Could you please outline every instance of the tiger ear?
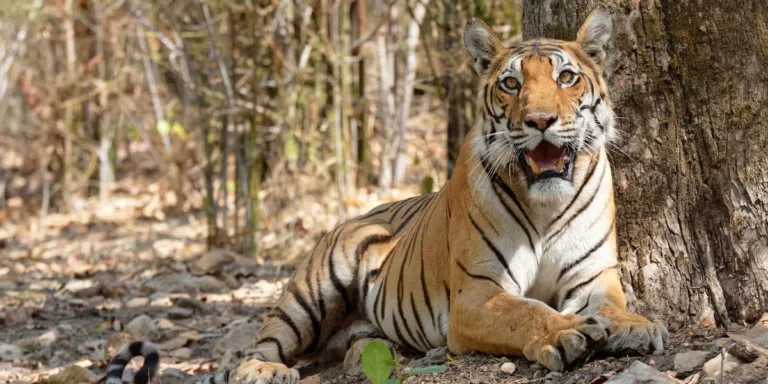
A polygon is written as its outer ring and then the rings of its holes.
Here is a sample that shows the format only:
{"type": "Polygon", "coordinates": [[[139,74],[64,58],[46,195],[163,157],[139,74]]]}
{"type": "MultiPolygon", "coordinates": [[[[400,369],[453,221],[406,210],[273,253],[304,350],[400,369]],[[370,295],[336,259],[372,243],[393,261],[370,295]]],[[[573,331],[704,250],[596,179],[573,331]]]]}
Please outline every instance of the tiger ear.
{"type": "Polygon", "coordinates": [[[473,58],[473,66],[478,74],[481,76],[487,75],[490,67],[490,63],[495,56],[499,53],[502,47],[500,40],[483,21],[477,18],[471,18],[466,23],[463,40],[466,49],[473,58]]]}
{"type": "Polygon", "coordinates": [[[599,8],[592,11],[579,30],[577,34],[576,42],[580,44],[584,50],[599,66],[603,66],[606,54],[605,48],[612,34],[612,18],[609,12],[599,8]]]}

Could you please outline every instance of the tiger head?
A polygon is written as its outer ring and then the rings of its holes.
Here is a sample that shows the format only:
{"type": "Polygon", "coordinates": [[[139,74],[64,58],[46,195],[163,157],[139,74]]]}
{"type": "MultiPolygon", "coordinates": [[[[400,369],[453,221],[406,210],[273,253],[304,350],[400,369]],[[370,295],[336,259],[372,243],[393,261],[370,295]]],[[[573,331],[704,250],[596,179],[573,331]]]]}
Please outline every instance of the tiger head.
{"type": "Polygon", "coordinates": [[[614,117],[604,77],[605,47],[611,35],[612,25],[610,14],[600,9],[592,12],[578,32],[575,41],[540,39],[528,40],[508,48],[503,46],[498,38],[485,23],[478,19],[470,19],[465,28],[464,43],[473,60],[473,66],[481,78],[478,96],[479,127],[475,129],[472,139],[472,154],[480,159],[485,167],[497,172],[501,170],[516,182],[527,186],[530,199],[542,200],[565,197],[574,194],[574,175],[579,169],[589,166],[591,160],[614,136],[614,117]]]}

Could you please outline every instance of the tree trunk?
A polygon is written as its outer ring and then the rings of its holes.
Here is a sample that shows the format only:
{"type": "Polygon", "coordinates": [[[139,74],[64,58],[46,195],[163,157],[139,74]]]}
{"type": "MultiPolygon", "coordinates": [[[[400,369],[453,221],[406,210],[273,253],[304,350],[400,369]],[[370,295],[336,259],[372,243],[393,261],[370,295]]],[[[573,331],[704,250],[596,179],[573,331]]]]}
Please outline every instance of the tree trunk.
{"type": "MultiPolygon", "coordinates": [[[[768,70],[768,8],[763,0],[721,0],[717,2],[685,0],[607,0],[599,2],[614,14],[613,48],[609,50],[607,74],[622,136],[612,152],[618,214],[619,254],[624,285],[633,309],[663,320],[673,328],[689,323],[726,325],[730,322],[755,321],[768,307],[768,156],[764,156],[768,140],[768,70]]],[[[525,0],[523,18],[524,38],[542,36],[572,40],[581,22],[598,2],[584,0],[548,1],[525,0]]]]}
{"type": "Polygon", "coordinates": [[[407,164],[407,155],[405,149],[407,143],[405,135],[407,122],[409,117],[417,66],[417,60],[416,49],[419,42],[420,26],[424,18],[429,0],[425,0],[416,3],[413,9],[409,23],[406,39],[407,52],[406,53],[406,66],[402,90],[402,102],[399,108],[396,141],[394,145],[395,149],[395,156],[393,170],[393,184],[397,185],[401,184],[405,176],[407,164]]]}

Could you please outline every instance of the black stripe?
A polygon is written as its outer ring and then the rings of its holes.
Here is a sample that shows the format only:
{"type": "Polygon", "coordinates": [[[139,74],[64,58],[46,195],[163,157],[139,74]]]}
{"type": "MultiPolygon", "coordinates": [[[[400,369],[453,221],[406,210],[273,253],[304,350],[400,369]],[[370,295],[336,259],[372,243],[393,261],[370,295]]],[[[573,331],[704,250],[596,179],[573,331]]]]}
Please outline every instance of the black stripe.
{"type": "Polygon", "coordinates": [[[505,270],[514,283],[518,286],[520,290],[520,286],[509,267],[509,265],[506,260],[504,256],[496,247],[491,241],[485,234],[472,217],[473,216],[469,215],[468,216],[471,222],[480,235],[487,245],[492,251],[496,257],[499,262],[504,266],[505,270]]]}
{"type": "Polygon", "coordinates": [[[498,193],[498,192],[494,186],[493,190],[499,199],[503,206],[507,212],[515,221],[518,225],[523,230],[526,235],[528,239],[531,250],[535,250],[531,235],[527,228],[521,221],[517,215],[513,212],[511,208],[498,193]]]}
{"type": "MultiPolygon", "coordinates": [[[[394,238],[407,224],[413,217],[416,213],[420,212],[422,207],[429,201],[431,201],[431,199],[427,199],[419,203],[419,204],[418,208],[412,212],[409,216],[405,217],[398,227],[395,230],[392,234],[394,238]]],[[[428,196],[434,196],[434,194],[430,194],[432,195],[425,195],[428,196]]]]}
{"type": "MultiPolygon", "coordinates": [[[[575,213],[562,224],[558,230],[548,236],[545,242],[546,246],[544,250],[549,249],[556,239],[560,237],[565,230],[578,217],[592,204],[602,186],[602,182],[607,168],[607,162],[603,167],[598,184],[586,203],[581,206],[575,213]]],[[[573,202],[581,191],[581,188],[572,201],[573,202]]],[[[569,208],[570,208],[571,204],[569,205],[564,212],[569,208]]]]}
{"type": "Polygon", "coordinates": [[[616,268],[613,266],[600,271],[596,274],[583,282],[576,285],[567,291],[561,303],[560,308],[565,305],[566,302],[572,298],[572,297],[578,290],[592,282],[597,278],[605,271],[609,269],[616,268]]]}
{"type": "Polygon", "coordinates": [[[287,361],[283,351],[283,347],[281,342],[277,339],[273,337],[267,337],[262,339],[261,339],[257,342],[256,346],[257,346],[264,343],[270,342],[276,344],[276,345],[278,349],[278,355],[281,363],[285,364],[287,361]]]}
{"type": "Polygon", "coordinates": [[[334,287],[338,291],[342,298],[344,303],[344,317],[347,317],[351,313],[352,307],[349,295],[349,293],[343,283],[342,283],[335,270],[334,257],[333,252],[329,256],[328,266],[330,273],[330,277],[334,287]]]}
{"type": "Polygon", "coordinates": [[[445,283],[444,282],[444,286],[447,302],[448,312],[450,312],[450,297],[451,295],[450,290],[447,284],[445,283]]]}
{"type": "MultiPolygon", "coordinates": [[[[525,217],[526,221],[534,232],[538,235],[538,233],[534,225],[514,193],[501,179],[498,174],[494,173],[490,168],[486,161],[482,161],[482,164],[486,173],[491,180],[503,190],[508,197],[510,197],[524,217],[525,217]]],[[[522,226],[526,231],[527,232],[526,226],[522,226]]]]}
{"type": "Polygon", "coordinates": [[[611,234],[613,230],[613,225],[601,240],[584,255],[577,259],[573,262],[565,267],[559,274],[558,281],[569,271],[576,266],[582,262],[586,259],[601,247],[607,240],[611,234]]]}
{"type": "MultiPolygon", "coordinates": [[[[565,214],[579,198],[582,192],[591,179],[593,175],[596,168],[600,165],[599,158],[598,159],[598,163],[593,167],[589,171],[584,181],[580,187],[577,192],[563,211],[561,211],[559,215],[548,224],[548,229],[560,219],[565,215],[565,214]]],[[[603,168],[603,173],[605,170],[603,168]]]]}
{"type": "Polygon", "coordinates": [[[415,347],[408,342],[404,337],[398,325],[397,318],[398,317],[393,316],[393,322],[395,330],[396,335],[402,345],[403,345],[410,349],[417,350],[419,349],[415,347]]]}
{"type": "Polygon", "coordinates": [[[304,298],[296,291],[294,287],[289,288],[289,289],[297,302],[304,310],[310,318],[312,325],[313,331],[312,340],[310,344],[304,351],[305,352],[311,353],[315,351],[317,347],[319,342],[320,334],[321,329],[320,324],[314,312],[310,306],[304,298]]]}
{"type": "Polygon", "coordinates": [[[363,280],[362,287],[361,286],[362,291],[361,302],[360,307],[362,308],[362,312],[365,313],[367,309],[367,302],[366,304],[368,293],[368,287],[370,278],[376,276],[379,270],[375,269],[367,273],[363,280]]]}
{"type": "Polygon", "coordinates": [[[141,350],[142,350],[144,343],[145,342],[139,341],[138,342],[134,342],[130,344],[128,350],[131,354],[133,356],[142,356],[141,350]]]}
{"type": "Polygon", "coordinates": [[[275,307],[275,312],[277,313],[277,317],[287,324],[292,330],[296,336],[298,341],[297,343],[300,347],[303,343],[302,338],[299,330],[297,326],[291,317],[284,311],[279,307],[275,307]]]}
{"type": "Polygon", "coordinates": [[[457,259],[456,263],[462,271],[463,272],[468,276],[475,279],[490,281],[491,282],[500,288],[503,289],[503,287],[497,282],[491,278],[483,275],[471,274],[457,259]]]}
{"type": "Polygon", "coordinates": [[[432,349],[433,346],[427,341],[425,336],[426,332],[421,320],[420,311],[418,311],[416,307],[413,292],[410,296],[412,313],[413,313],[417,324],[419,329],[418,330],[420,334],[422,343],[424,344],[427,350],[432,349]]]}

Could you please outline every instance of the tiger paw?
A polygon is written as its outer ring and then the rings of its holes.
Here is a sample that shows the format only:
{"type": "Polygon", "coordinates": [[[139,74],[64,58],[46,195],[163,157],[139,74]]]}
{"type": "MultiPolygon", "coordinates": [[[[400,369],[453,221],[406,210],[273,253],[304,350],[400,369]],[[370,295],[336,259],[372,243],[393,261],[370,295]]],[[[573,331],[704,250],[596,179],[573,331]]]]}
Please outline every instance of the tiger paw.
{"type": "Polygon", "coordinates": [[[604,317],[596,316],[565,315],[563,323],[544,337],[534,341],[527,346],[524,351],[526,358],[536,361],[553,371],[560,372],[564,370],[574,362],[585,358],[601,348],[605,343],[608,337],[608,330],[611,322],[604,317]]]}
{"type": "Polygon", "coordinates": [[[656,322],[652,322],[642,316],[628,312],[624,312],[611,315],[610,318],[611,322],[610,335],[604,349],[611,354],[630,355],[643,355],[651,353],[664,351],[669,344],[669,333],[665,326],[656,322]]]}
{"type": "Polygon", "coordinates": [[[276,363],[264,362],[257,360],[248,360],[240,364],[232,370],[229,376],[228,384],[298,384],[300,377],[298,371],[290,368],[282,364],[276,363]]]}

